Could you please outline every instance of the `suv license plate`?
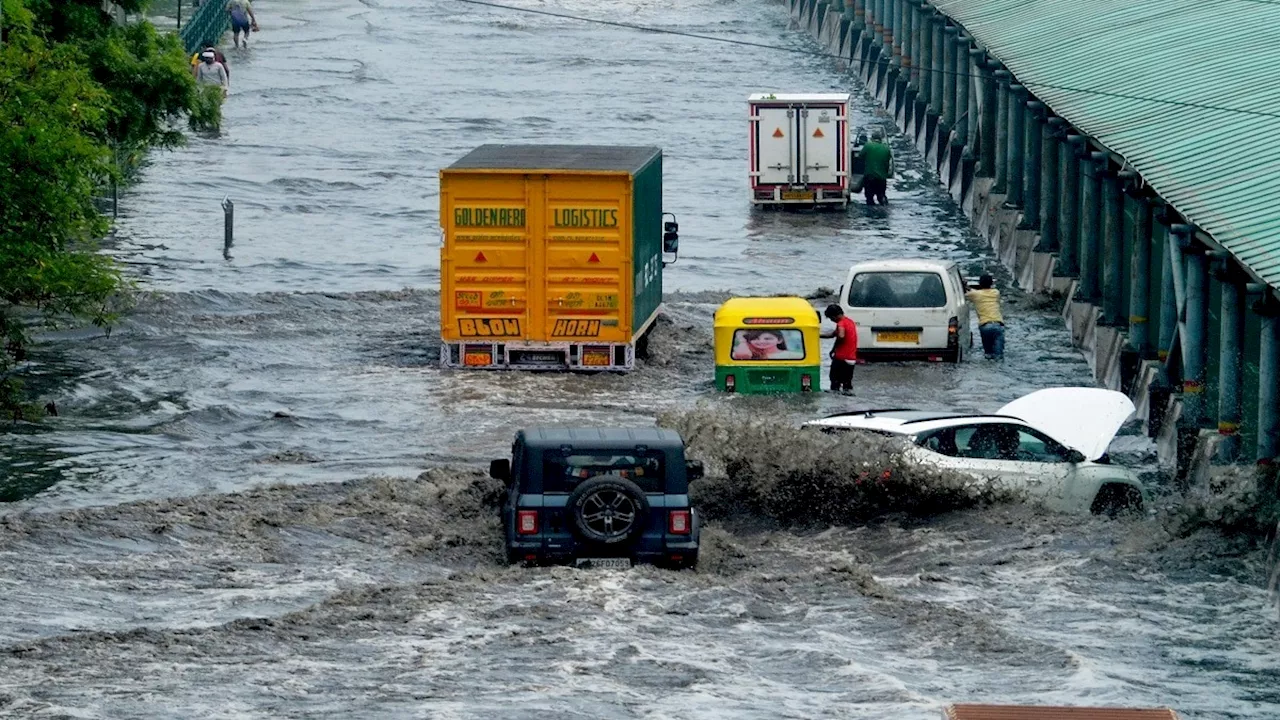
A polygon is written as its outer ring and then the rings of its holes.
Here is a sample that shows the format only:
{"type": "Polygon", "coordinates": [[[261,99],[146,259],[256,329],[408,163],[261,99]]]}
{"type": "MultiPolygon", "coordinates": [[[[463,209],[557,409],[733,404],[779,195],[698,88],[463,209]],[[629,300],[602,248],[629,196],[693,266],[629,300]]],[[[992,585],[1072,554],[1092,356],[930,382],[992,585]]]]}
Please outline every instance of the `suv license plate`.
{"type": "Polygon", "coordinates": [[[611,569],[630,569],[632,565],[630,558],[581,558],[576,561],[576,566],[584,568],[611,569]]]}

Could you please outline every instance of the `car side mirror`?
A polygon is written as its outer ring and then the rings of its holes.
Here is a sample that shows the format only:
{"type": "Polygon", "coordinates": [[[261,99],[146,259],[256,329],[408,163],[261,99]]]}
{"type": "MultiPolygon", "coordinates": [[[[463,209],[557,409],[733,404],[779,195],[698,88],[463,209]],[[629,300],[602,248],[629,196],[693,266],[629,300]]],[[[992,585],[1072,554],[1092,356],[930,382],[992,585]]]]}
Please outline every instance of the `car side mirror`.
{"type": "Polygon", "coordinates": [[[506,459],[491,460],[489,474],[492,478],[504,481],[509,481],[511,474],[510,460],[506,459]]]}
{"type": "Polygon", "coordinates": [[[1067,453],[1067,461],[1073,464],[1085,462],[1087,458],[1080,451],[1072,449],[1067,453]]]}
{"type": "Polygon", "coordinates": [[[686,474],[689,481],[700,479],[704,476],[704,466],[701,460],[688,460],[686,463],[686,474]]]}

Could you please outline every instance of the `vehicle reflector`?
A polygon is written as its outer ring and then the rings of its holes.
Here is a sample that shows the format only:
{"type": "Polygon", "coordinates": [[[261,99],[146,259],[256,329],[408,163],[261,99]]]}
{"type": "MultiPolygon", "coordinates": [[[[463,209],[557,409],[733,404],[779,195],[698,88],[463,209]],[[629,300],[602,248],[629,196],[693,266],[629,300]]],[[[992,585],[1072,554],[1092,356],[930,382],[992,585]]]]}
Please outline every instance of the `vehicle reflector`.
{"type": "Polygon", "coordinates": [[[668,529],[671,534],[687,535],[691,533],[691,513],[687,510],[674,510],[669,513],[669,525],[668,529]]]}
{"type": "Polygon", "coordinates": [[[526,535],[536,534],[539,528],[538,515],[538,511],[534,510],[521,510],[517,512],[517,534],[526,535]]]}
{"type": "Polygon", "coordinates": [[[582,365],[594,367],[605,367],[610,365],[611,355],[609,346],[587,346],[582,349],[582,365]]]}
{"type": "Polygon", "coordinates": [[[474,347],[468,346],[464,348],[464,365],[469,366],[487,366],[493,364],[493,355],[492,348],[487,346],[474,347]]]}
{"type": "Polygon", "coordinates": [[[735,376],[731,374],[725,377],[725,390],[728,392],[733,392],[735,389],[735,376]]]}
{"type": "Polygon", "coordinates": [[[803,374],[801,377],[801,385],[802,391],[812,391],[812,379],[811,375],[807,374],[803,374]]]}

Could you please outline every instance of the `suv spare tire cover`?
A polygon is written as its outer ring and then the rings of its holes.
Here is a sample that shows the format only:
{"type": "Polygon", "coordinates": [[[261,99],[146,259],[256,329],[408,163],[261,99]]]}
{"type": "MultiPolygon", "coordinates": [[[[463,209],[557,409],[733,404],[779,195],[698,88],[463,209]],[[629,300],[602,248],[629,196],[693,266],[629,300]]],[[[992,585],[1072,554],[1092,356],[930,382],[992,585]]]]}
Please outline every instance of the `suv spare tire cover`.
{"type": "Polygon", "coordinates": [[[568,497],[566,507],[572,518],[571,526],[575,534],[583,540],[604,545],[618,545],[635,540],[644,530],[649,517],[650,507],[644,491],[632,481],[616,475],[603,475],[584,480],[568,497]]]}

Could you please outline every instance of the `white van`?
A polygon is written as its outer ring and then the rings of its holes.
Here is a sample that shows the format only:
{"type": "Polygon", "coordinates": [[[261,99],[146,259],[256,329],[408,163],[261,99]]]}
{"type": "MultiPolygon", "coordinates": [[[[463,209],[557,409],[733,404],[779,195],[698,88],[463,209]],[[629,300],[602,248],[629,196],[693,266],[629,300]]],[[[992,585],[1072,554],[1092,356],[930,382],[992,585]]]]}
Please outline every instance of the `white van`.
{"type": "Polygon", "coordinates": [[[957,264],[950,261],[915,259],[901,259],[859,263],[851,267],[839,295],[843,311],[858,325],[858,354],[860,359],[898,359],[913,358],[952,362],[961,362],[966,348],[972,347],[973,339],[970,324],[970,307],[964,296],[965,286],[957,264]]]}

